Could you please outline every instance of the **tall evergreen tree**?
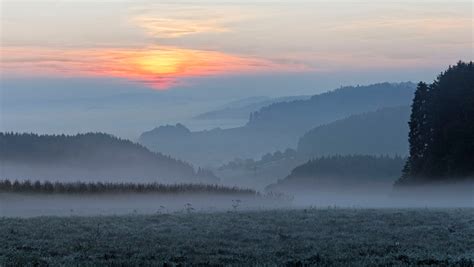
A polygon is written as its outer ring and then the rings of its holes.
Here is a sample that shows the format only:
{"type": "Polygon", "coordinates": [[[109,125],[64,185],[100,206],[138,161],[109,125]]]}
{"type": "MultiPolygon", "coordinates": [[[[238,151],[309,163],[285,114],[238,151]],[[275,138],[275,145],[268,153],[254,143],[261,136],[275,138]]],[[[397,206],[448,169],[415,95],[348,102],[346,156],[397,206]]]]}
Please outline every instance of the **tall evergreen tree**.
{"type": "Polygon", "coordinates": [[[437,77],[435,81],[430,85],[419,83],[412,105],[412,112],[409,124],[410,128],[409,138],[410,148],[410,155],[398,184],[407,184],[436,181],[456,181],[466,179],[474,179],[474,67],[473,62],[468,63],[460,62],[437,77]]]}
{"type": "Polygon", "coordinates": [[[429,106],[430,88],[425,82],[420,82],[417,87],[412,106],[409,124],[409,148],[410,156],[404,168],[403,173],[404,176],[410,176],[422,174],[424,160],[426,159],[427,151],[429,146],[428,142],[431,138],[431,125],[428,114],[429,106]]]}

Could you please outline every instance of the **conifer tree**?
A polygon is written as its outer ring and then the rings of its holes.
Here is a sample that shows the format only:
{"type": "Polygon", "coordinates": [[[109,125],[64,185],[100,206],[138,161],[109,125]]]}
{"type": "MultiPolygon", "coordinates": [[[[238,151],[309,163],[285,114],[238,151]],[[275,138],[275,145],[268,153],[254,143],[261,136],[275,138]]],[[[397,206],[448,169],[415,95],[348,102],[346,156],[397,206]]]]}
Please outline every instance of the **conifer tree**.
{"type": "Polygon", "coordinates": [[[409,123],[410,129],[409,137],[410,155],[403,171],[403,175],[397,184],[408,184],[438,181],[456,181],[468,179],[474,180],[474,66],[473,62],[468,63],[459,62],[444,72],[430,85],[419,82],[412,105],[412,112],[409,123]]]}

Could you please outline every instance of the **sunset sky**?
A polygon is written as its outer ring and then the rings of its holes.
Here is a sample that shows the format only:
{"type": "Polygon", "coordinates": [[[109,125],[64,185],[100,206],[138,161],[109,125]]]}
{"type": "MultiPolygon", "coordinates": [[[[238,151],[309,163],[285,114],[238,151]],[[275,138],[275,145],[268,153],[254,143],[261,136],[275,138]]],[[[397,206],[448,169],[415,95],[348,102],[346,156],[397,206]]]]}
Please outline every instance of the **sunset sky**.
{"type": "Polygon", "coordinates": [[[141,82],[153,88],[168,89],[179,83],[182,78],[230,74],[296,72],[309,72],[330,73],[345,70],[388,70],[442,67],[472,55],[472,3],[451,1],[228,1],[168,1],[17,1],[2,0],[2,60],[1,65],[5,78],[38,76],[57,77],[69,76],[80,77],[117,77],[141,82]]]}
{"type": "MultiPolygon", "coordinates": [[[[431,79],[447,66],[461,60],[473,60],[473,12],[472,1],[407,1],[328,1],[219,1],[215,0],[183,1],[79,1],[73,0],[50,1],[1,0],[1,62],[3,103],[8,102],[8,97],[17,86],[26,82],[32,91],[37,84],[39,93],[46,80],[51,90],[55,80],[67,79],[88,81],[105,80],[124,85],[131,83],[143,89],[166,91],[184,87],[198,91],[210,87],[219,87],[219,91],[246,90],[234,88],[236,83],[266,88],[252,94],[292,95],[326,90],[342,85],[383,81],[417,80],[431,79]],[[272,92],[273,82],[277,84],[272,92]],[[279,78],[285,82],[275,82],[279,78]]],[[[87,90],[89,96],[94,96],[93,90],[87,90]]]]}

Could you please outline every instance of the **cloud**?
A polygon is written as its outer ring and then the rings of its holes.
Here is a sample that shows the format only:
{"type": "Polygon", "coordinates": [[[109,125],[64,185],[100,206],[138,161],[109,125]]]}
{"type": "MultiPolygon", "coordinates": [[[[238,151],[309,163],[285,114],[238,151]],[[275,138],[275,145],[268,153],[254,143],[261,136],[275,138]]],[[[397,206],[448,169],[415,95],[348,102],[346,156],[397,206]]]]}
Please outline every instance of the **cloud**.
{"type": "Polygon", "coordinates": [[[372,41],[380,40],[384,41],[396,39],[418,39],[425,40],[429,37],[429,40],[449,40],[446,36],[453,32],[459,33],[466,32],[472,27],[472,19],[463,17],[431,17],[426,16],[418,18],[395,17],[387,18],[379,18],[367,19],[356,21],[351,21],[345,24],[336,26],[333,30],[353,34],[372,41]]]}
{"type": "Polygon", "coordinates": [[[221,25],[216,21],[210,20],[206,20],[202,21],[194,20],[172,19],[168,18],[158,18],[143,16],[133,18],[133,22],[145,30],[147,34],[153,37],[164,38],[176,38],[188,35],[194,34],[216,32],[228,32],[229,30],[221,25]]]}
{"type": "Polygon", "coordinates": [[[246,57],[213,51],[186,49],[174,47],[152,46],[140,49],[124,48],[78,49],[64,49],[17,47],[8,47],[3,49],[3,57],[0,63],[1,68],[5,70],[11,75],[19,74],[23,76],[93,76],[116,77],[128,79],[145,84],[157,89],[165,89],[177,84],[183,78],[230,74],[281,71],[285,72],[303,71],[306,67],[298,64],[282,64],[263,59],[246,57]]]}

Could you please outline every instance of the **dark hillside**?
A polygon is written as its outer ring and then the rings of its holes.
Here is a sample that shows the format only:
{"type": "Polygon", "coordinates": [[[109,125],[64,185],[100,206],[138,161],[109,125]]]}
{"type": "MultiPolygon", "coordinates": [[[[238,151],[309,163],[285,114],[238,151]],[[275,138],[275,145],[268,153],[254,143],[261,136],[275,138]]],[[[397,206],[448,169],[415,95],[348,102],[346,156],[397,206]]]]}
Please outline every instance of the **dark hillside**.
{"type": "Polygon", "coordinates": [[[143,133],[140,137],[139,142],[152,150],[162,152],[199,165],[210,166],[219,166],[236,158],[257,158],[270,151],[283,150],[287,148],[295,148],[299,137],[315,127],[342,119],[352,115],[373,111],[387,107],[392,107],[404,105],[408,105],[412,99],[415,86],[411,83],[401,83],[395,84],[384,83],[366,86],[346,87],[322,94],[314,96],[307,100],[299,100],[274,104],[270,105],[251,115],[247,125],[231,129],[217,129],[194,132],[182,129],[182,125],[158,127],[143,133]],[[170,131],[170,127],[175,127],[174,131],[170,131]],[[205,156],[201,151],[206,151],[205,156]]]}
{"type": "Polygon", "coordinates": [[[329,188],[339,190],[344,190],[364,187],[369,189],[378,185],[385,185],[393,183],[401,173],[404,163],[404,159],[400,157],[388,157],[384,156],[380,157],[361,155],[354,155],[352,156],[335,156],[318,158],[307,162],[293,169],[287,177],[268,187],[269,190],[274,190],[281,191],[297,189],[314,190],[324,190],[329,188]]]}
{"type": "Polygon", "coordinates": [[[127,180],[134,181],[138,180],[167,182],[190,181],[201,181],[216,182],[215,177],[203,170],[195,171],[191,165],[185,162],[177,160],[159,153],[152,152],[140,145],[102,133],[90,133],[71,136],[65,135],[48,135],[5,133],[0,133],[0,150],[1,174],[4,178],[17,179],[46,179],[55,180],[59,179],[74,180],[127,180]]]}
{"type": "Polygon", "coordinates": [[[399,107],[387,108],[376,111],[353,116],[324,125],[315,128],[305,134],[298,142],[298,153],[305,158],[311,158],[326,155],[343,155],[356,154],[379,155],[399,155],[406,156],[408,153],[408,143],[406,137],[408,133],[408,123],[410,110],[409,106],[403,106],[399,107]]]}

